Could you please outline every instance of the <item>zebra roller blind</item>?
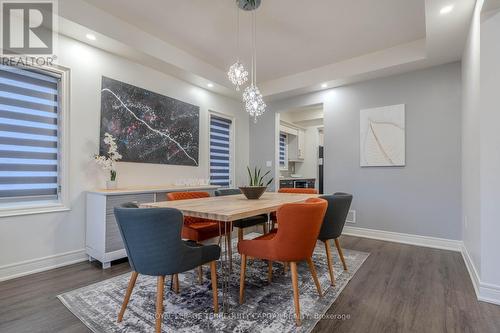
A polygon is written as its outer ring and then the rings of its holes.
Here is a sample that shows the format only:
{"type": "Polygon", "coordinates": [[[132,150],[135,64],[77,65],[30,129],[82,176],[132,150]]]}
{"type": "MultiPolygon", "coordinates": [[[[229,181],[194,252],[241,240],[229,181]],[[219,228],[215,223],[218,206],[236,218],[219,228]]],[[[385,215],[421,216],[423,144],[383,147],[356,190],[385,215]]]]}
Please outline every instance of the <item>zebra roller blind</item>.
{"type": "Polygon", "coordinates": [[[210,121],[210,183],[213,185],[217,185],[223,187],[229,187],[231,183],[231,131],[232,121],[228,119],[212,115],[211,114],[210,121]]]}
{"type": "Polygon", "coordinates": [[[280,167],[285,167],[286,165],[286,145],[287,135],[284,133],[280,132],[279,141],[279,159],[280,167]]]}
{"type": "Polygon", "coordinates": [[[0,201],[43,200],[57,199],[59,186],[58,167],[58,97],[60,78],[47,73],[15,67],[0,65],[0,201]]]}

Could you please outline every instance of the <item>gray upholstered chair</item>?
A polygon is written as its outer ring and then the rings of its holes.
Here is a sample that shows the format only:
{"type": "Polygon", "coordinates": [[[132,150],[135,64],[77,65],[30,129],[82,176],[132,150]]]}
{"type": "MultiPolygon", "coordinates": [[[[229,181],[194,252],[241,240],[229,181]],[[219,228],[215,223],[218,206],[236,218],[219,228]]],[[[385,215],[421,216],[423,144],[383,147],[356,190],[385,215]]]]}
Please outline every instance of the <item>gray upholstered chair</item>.
{"type": "Polygon", "coordinates": [[[181,240],[181,231],[183,223],[183,215],[178,209],[162,208],[139,209],[135,203],[128,203],[114,209],[116,219],[132,269],[132,273],[121,309],[118,316],[118,323],[122,320],[138,275],[142,274],[157,277],[156,320],[156,331],[160,333],[163,309],[163,296],[165,276],[170,275],[176,276],[174,282],[178,290],[177,274],[193,269],[203,264],[210,263],[213,294],[214,313],[218,313],[218,298],[216,268],[216,261],[220,256],[220,247],[216,245],[203,246],[181,240]]]}
{"type": "Polygon", "coordinates": [[[347,267],[340,244],[338,239],[342,233],[352,200],[352,194],[338,192],[331,195],[325,195],[320,197],[328,201],[328,206],[321,229],[319,234],[318,239],[324,242],[326,251],[331,284],[335,284],[329,240],[333,239],[334,241],[345,271],[347,267]]]}
{"type": "MultiPolygon", "coordinates": [[[[268,230],[267,231],[268,214],[262,214],[255,216],[246,218],[234,221],[232,226],[238,228],[238,241],[241,241],[243,238],[243,229],[254,226],[262,224],[263,228],[263,233],[266,234],[268,230]]],[[[220,189],[215,191],[215,195],[218,196],[236,195],[242,192],[238,189],[220,189]]]]}

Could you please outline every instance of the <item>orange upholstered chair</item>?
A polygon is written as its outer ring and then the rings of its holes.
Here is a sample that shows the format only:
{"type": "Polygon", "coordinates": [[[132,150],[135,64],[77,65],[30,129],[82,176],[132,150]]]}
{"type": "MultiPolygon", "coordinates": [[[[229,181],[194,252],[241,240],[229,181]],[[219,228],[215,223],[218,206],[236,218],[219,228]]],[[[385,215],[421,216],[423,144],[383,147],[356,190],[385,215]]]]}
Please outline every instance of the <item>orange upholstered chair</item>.
{"type": "MultiPolygon", "coordinates": [[[[224,235],[228,236],[231,234],[228,229],[226,233],[224,230],[224,224],[219,226],[220,222],[214,220],[185,216],[184,217],[184,221],[182,229],[181,237],[185,239],[197,242],[197,243],[208,239],[224,235]]],[[[205,192],[172,192],[167,194],[167,198],[169,201],[176,200],[182,200],[203,198],[210,197],[209,193],[205,192]]],[[[203,284],[203,271],[202,266],[199,266],[198,271],[199,283],[203,284]]],[[[230,238],[226,238],[228,244],[231,244],[230,238]]],[[[228,252],[231,253],[230,247],[228,245],[228,252]]]]}
{"type": "MultiPolygon", "coordinates": [[[[280,193],[286,193],[305,194],[318,194],[317,190],[313,188],[282,188],[277,191],[280,193]]],[[[274,226],[277,221],[276,214],[275,212],[271,212],[270,217],[271,223],[272,221],[272,225],[271,229],[274,229],[274,226]]]]}
{"type": "Polygon", "coordinates": [[[268,273],[270,279],[272,276],[272,261],[289,262],[291,268],[292,282],[297,326],[301,324],[300,317],[300,310],[298,289],[297,262],[303,261],[307,261],[315,283],[318,293],[322,296],[321,290],[312,259],[311,259],[327,207],[327,201],[319,198],[311,198],[302,203],[286,204],[276,211],[280,227],[275,233],[269,233],[252,240],[243,240],[238,243],[238,250],[242,257],[241,262],[240,289],[240,303],[243,303],[244,295],[244,288],[247,257],[264,259],[269,261],[269,268],[268,273]]]}
{"type": "MultiPolygon", "coordinates": [[[[220,222],[206,219],[187,216],[184,216],[184,224],[182,230],[182,238],[198,242],[219,236],[219,229],[224,236],[224,225],[219,226],[220,222]]],[[[210,197],[209,193],[205,192],[174,192],[166,194],[169,201],[176,200],[182,200],[202,198],[210,197]]]]}

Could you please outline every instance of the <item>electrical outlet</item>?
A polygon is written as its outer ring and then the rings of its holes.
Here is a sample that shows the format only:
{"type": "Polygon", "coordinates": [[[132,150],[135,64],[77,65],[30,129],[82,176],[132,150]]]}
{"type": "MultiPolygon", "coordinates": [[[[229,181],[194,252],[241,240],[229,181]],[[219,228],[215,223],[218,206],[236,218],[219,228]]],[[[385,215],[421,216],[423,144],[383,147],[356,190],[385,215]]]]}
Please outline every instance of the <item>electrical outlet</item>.
{"type": "Polygon", "coordinates": [[[266,161],[266,167],[272,167],[272,161],[266,161]]]}
{"type": "Polygon", "coordinates": [[[349,210],[346,220],[347,223],[355,224],[356,222],[356,211],[354,210],[349,210]]]}

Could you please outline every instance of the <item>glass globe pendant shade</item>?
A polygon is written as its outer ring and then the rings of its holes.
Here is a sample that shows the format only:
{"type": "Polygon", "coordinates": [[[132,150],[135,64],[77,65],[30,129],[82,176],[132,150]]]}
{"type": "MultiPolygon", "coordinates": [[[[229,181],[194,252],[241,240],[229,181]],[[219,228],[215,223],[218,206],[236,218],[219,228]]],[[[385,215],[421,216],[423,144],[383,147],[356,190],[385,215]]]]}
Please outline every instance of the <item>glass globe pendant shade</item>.
{"type": "Polygon", "coordinates": [[[232,65],[229,69],[228,73],[228,77],[232,84],[236,86],[236,90],[239,91],[241,86],[243,86],[248,80],[248,72],[241,63],[241,62],[238,61],[232,65]]]}

